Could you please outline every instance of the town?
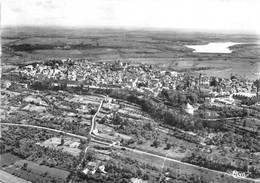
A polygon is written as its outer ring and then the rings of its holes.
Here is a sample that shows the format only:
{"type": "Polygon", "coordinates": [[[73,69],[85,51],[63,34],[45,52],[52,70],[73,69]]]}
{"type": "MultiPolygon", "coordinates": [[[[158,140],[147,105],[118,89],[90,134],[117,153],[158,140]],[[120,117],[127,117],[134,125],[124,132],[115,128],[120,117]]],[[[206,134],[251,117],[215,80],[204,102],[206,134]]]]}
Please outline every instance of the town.
{"type": "MultiPolygon", "coordinates": [[[[197,77],[191,76],[186,74],[178,73],[174,71],[156,70],[152,69],[152,66],[147,64],[132,64],[124,63],[121,61],[115,61],[115,63],[93,63],[83,59],[73,61],[69,58],[64,60],[51,60],[43,64],[34,63],[17,69],[11,72],[22,76],[31,77],[37,80],[42,81],[47,79],[52,81],[52,85],[60,85],[61,81],[66,81],[66,85],[71,86],[76,84],[96,88],[118,88],[134,90],[141,92],[148,92],[156,97],[163,90],[184,90],[188,88],[195,89],[199,89],[212,94],[212,96],[221,98],[233,95],[237,95],[247,97],[253,97],[259,94],[259,82],[254,83],[253,81],[239,76],[232,76],[229,78],[220,78],[203,76],[201,74],[197,77]]],[[[234,100],[218,100],[218,101],[226,104],[233,104],[234,100]]]]}

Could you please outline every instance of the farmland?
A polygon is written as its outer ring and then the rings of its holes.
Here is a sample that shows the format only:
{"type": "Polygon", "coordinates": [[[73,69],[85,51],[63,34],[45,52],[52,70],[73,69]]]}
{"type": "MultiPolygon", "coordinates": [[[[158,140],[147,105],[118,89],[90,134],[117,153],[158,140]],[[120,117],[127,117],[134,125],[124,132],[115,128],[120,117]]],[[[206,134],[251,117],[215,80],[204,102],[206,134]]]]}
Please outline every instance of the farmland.
{"type": "Polygon", "coordinates": [[[67,147],[68,141],[66,139],[64,145],[66,149],[62,152],[60,149],[46,148],[38,144],[47,144],[46,140],[51,137],[53,138],[59,134],[44,132],[44,136],[40,130],[36,130],[26,128],[6,127],[2,132],[2,141],[4,142],[4,146],[2,146],[1,163],[1,169],[11,174],[29,181],[36,182],[49,182],[53,181],[60,182],[64,182],[70,174],[70,168],[73,168],[75,162],[76,163],[80,150],[76,151],[74,147],[67,147]],[[12,139],[8,133],[7,132],[12,132],[12,139]],[[14,146],[15,142],[19,147],[14,146]],[[71,149],[71,152],[67,150],[71,149]],[[72,150],[74,148],[74,152],[72,150]]]}
{"type": "Polygon", "coordinates": [[[3,167],[8,167],[6,166],[11,165],[20,160],[20,158],[16,156],[9,153],[4,153],[6,154],[1,154],[1,159],[0,166],[3,167]]]}
{"type": "Polygon", "coordinates": [[[41,143],[40,144],[40,145],[51,148],[58,150],[60,150],[64,152],[67,152],[75,156],[77,156],[79,155],[81,150],[79,149],[78,148],[78,147],[80,144],[78,139],[67,138],[63,138],[63,140],[59,138],[51,138],[41,143]],[[61,146],[61,141],[63,141],[62,144],[61,146]]]}
{"type": "Polygon", "coordinates": [[[30,182],[23,179],[19,178],[4,171],[0,170],[1,176],[1,181],[5,182],[14,183],[20,182],[21,183],[28,183],[30,182]]]}
{"type": "Polygon", "coordinates": [[[8,65],[17,64],[24,62],[37,61],[52,59],[77,58],[87,58],[92,61],[99,62],[99,61],[108,62],[115,60],[121,60],[125,62],[136,63],[146,63],[151,64],[158,68],[193,73],[193,74],[204,73],[210,76],[229,76],[227,69],[231,69],[232,74],[241,74],[253,79],[258,77],[252,73],[259,73],[259,48],[257,36],[251,35],[226,35],[213,33],[209,34],[185,32],[157,31],[143,31],[119,30],[81,29],[75,30],[69,29],[41,28],[37,30],[29,27],[20,28],[16,31],[10,28],[6,28],[3,32],[3,60],[2,64],[8,65]],[[221,53],[215,54],[193,53],[192,50],[183,45],[204,44],[215,41],[219,42],[227,41],[245,43],[238,46],[232,46],[230,50],[234,51],[230,55],[221,53]],[[23,32],[22,36],[16,32],[23,32]],[[68,49],[62,48],[69,45],[68,49]],[[246,72],[250,69],[250,73],[246,72]]]}
{"type": "Polygon", "coordinates": [[[32,179],[28,181],[36,181],[34,180],[38,178],[38,180],[43,181],[44,179],[44,177],[46,177],[44,181],[49,182],[53,180],[54,179],[50,177],[55,177],[55,179],[54,180],[58,182],[63,182],[68,177],[69,173],[69,172],[62,170],[57,169],[48,167],[46,166],[41,166],[37,164],[30,161],[25,160],[21,160],[17,162],[16,162],[13,167],[7,168],[5,170],[10,173],[23,178],[26,179],[28,179],[28,173],[26,172],[30,172],[29,180],[30,178],[32,179]],[[35,175],[35,177],[33,176],[31,177],[31,174],[35,175]],[[26,165],[26,168],[24,168],[24,165],[26,165]]]}

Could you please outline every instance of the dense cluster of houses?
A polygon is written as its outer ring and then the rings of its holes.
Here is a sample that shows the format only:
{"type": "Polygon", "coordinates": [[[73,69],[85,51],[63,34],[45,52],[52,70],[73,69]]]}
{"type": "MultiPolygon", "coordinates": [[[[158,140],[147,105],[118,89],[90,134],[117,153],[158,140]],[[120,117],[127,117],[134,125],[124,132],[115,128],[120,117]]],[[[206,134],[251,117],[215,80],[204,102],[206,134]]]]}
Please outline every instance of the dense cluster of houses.
{"type": "Polygon", "coordinates": [[[226,78],[207,77],[206,75],[193,76],[172,71],[157,70],[152,68],[151,65],[145,64],[134,64],[124,63],[120,61],[115,61],[114,63],[102,62],[92,62],[82,59],[75,60],[65,59],[59,62],[55,62],[51,65],[41,64],[34,64],[21,67],[13,71],[21,75],[30,76],[39,80],[49,79],[58,80],[63,80],[80,82],[85,85],[102,88],[110,88],[112,87],[134,89],[143,92],[150,92],[156,96],[164,89],[169,90],[174,90],[178,87],[185,88],[189,87],[192,88],[200,88],[200,89],[210,93],[215,96],[228,96],[234,93],[239,93],[252,96],[257,92],[257,88],[253,85],[253,81],[243,78],[236,77],[226,78]]]}

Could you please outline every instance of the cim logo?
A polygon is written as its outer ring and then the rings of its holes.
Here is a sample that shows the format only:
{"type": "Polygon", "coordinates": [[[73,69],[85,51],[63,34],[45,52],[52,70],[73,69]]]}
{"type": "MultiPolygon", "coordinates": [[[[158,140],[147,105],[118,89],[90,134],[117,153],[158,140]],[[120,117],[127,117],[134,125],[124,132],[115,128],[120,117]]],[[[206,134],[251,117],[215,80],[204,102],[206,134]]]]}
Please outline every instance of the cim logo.
{"type": "Polygon", "coordinates": [[[233,171],[231,172],[233,173],[229,173],[235,178],[244,178],[248,177],[251,173],[252,172],[245,172],[247,173],[243,172],[239,172],[235,170],[233,171]]]}

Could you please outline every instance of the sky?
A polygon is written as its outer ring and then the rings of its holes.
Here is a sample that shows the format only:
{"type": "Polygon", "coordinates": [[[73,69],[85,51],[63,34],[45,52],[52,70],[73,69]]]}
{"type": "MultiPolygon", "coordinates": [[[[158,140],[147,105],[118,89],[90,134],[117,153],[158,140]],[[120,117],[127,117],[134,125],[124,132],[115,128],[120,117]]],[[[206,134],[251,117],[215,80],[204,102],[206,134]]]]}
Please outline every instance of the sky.
{"type": "Polygon", "coordinates": [[[190,30],[235,31],[260,33],[260,0],[2,0],[1,7],[1,26],[60,26],[85,27],[92,27],[149,28],[186,29],[190,30]]]}

